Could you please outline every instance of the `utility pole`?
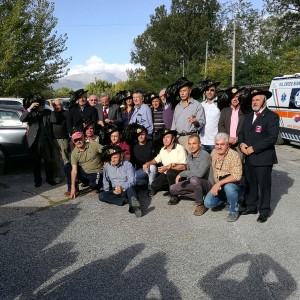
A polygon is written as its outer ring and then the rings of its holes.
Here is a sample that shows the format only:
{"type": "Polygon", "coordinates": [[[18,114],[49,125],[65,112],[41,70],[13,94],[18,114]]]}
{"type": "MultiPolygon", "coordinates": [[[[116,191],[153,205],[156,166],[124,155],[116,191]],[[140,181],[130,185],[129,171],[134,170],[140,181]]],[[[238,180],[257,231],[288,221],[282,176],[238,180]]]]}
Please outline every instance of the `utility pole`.
{"type": "Polygon", "coordinates": [[[183,58],[182,64],[183,66],[183,78],[185,75],[185,70],[184,57],[183,58]]]}
{"type": "Polygon", "coordinates": [[[204,79],[208,78],[207,77],[207,71],[208,57],[208,40],[206,43],[206,50],[205,65],[205,72],[204,79]]]}
{"type": "Polygon", "coordinates": [[[235,83],[235,47],[236,33],[235,20],[233,23],[233,39],[232,46],[233,44],[232,53],[232,85],[236,84],[235,83]]]}

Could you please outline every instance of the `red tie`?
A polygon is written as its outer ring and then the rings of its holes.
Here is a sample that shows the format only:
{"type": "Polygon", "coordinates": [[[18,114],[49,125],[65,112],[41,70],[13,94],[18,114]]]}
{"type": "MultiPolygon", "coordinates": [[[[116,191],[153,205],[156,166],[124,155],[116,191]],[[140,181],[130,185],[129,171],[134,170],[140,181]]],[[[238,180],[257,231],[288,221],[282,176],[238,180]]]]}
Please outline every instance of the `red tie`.
{"type": "Polygon", "coordinates": [[[107,119],[107,110],[106,106],[104,106],[103,113],[103,120],[107,119]]]}
{"type": "Polygon", "coordinates": [[[258,118],[261,114],[262,113],[256,112],[256,117],[258,118]]]}

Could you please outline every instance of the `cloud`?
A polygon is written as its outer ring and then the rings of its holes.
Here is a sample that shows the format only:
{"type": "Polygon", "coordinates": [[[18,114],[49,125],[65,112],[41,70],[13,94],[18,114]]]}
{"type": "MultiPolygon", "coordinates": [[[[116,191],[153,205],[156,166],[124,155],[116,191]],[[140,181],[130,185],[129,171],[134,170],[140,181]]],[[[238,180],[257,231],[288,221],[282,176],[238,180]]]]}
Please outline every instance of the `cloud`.
{"type": "Polygon", "coordinates": [[[88,60],[86,60],[84,64],[79,64],[72,66],[70,66],[70,71],[69,69],[68,75],[75,75],[85,73],[96,74],[107,73],[111,73],[116,75],[116,77],[120,77],[123,78],[126,73],[126,70],[131,69],[135,69],[138,67],[137,66],[129,63],[127,64],[112,64],[106,63],[99,57],[95,56],[91,56],[88,60]]]}

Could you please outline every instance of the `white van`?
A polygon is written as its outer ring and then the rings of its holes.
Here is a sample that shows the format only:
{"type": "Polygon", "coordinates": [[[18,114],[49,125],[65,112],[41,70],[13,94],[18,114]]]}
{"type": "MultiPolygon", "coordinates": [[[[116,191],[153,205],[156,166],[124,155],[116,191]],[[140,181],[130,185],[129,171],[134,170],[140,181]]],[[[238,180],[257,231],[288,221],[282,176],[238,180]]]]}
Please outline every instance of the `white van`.
{"type": "Polygon", "coordinates": [[[269,89],[272,93],[272,97],[268,99],[267,103],[268,107],[279,115],[280,119],[280,134],[281,138],[285,141],[291,141],[295,142],[300,143],[300,73],[297,73],[293,75],[287,75],[275,77],[272,81],[269,89]]]}

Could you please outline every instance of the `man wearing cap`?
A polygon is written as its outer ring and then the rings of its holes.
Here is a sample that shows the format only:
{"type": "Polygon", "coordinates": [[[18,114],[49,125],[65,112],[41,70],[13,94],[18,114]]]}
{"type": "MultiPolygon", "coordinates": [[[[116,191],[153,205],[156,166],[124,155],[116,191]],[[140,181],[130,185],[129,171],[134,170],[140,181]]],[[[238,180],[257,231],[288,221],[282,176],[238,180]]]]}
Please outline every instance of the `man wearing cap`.
{"type": "Polygon", "coordinates": [[[205,124],[205,113],[201,103],[192,98],[191,94],[193,82],[189,81],[186,77],[182,77],[177,80],[177,90],[179,94],[181,100],[175,108],[171,129],[178,131],[178,142],[183,145],[186,150],[189,151],[188,144],[188,136],[192,134],[199,133],[201,129],[205,124]]]}
{"type": "Polygon", "coordinates": [[[242,193],[242,190],[240,186],[240,182],[242,175],[242,163],[239,154],[234,150],[230,148],[229,141],[229,136],[225,133],[218,133],[215,138],[215,147],[211,154],[212,162],[212,170],[214,181],[214,183],[204,200],[205,207],[212,208],[216,210],[224,208],[227,202],[229,205],[229,213],[227,217],[227,222],[233,222],[237,220],[239,216],[238,201],[242,193]]]}
{"type": "Polygon", "coordinates": [[[182,171],[186,169],[186,152],[183,146],[175,142],[175,140],[177,133],[175,130],[165,129],[163,136],[163,147],[155,158],[150,161],[145,163],[143,167],[144,170],[148,170],[148,168],[152,165],[162,164],[158,168],[158,172],[159,174],[151,184],[151,189],[149,193],[150,196],[154,196],[158,191],[162,190],[169,191],[170,186],[175,183],[176,176],[182,171]]]}
{"type": "Polygon", "coordinates": [[[228,95],[228,106],[222,109],[218,125],[218,131],[223,132],[229,135],[229,143],[232,148],[240,152],[238,145],[238,135],[241,129],[244,119],[245,115],[240,108],[239,97],[244,89],[237,86],[233,86],[225,91],[228,95]]]}
{"type": "Polygon", "coordinates": [[[279,134],[279,118],[277,114],[268,109],[266,105],[267,99],[273,95],[270,91],[258,90],[253,90],[248,99],[251,103],[253,112],[246,115],[244,123],[239,134],[239,142],[240,148],[245,157],[244,170],[245,172],[246,186],[245,198],[246,208],[240,212],[243,215],[260,213],[257,221],[260,223],[266,222],[271,212],[270,203],[272,179],[272,172],[273,164],[277,164],[277,158],[275,148],[275,144],[279,134]]]}
{"type": "Polygon", "coordinates": [[[147,130],[144,126],[137,127],[137,137],[138,141],[133,148],[133,160],[135,165],[136,171],[135,173],[137,186],[148,186],[150,187],[155,178],[157,174],[157,166],[153,165],[150,165],[149,168],[143,168],[143,165],[147,162],[152,160],[155,156],[155,152],[151,141],[147,140],[147,130]]]}
{"type": "Polygon", "coordinates": [[[121,113],[119,105],[115,104],[111,104],[109,95],[107,93],[103,92],[100,95],[100,104],[97,108],[98,116],[99,122],[98,120],[98,125],[103,126],[105,126],[105,124],[111,124],[118,126],[122,126],[123,124],[121,113]]]}
{"type": "Polygon", "coordinates": [[[196,206],[194,213],[194,215],[199,216],[203,215],[208,209],[204,206],[204,201],[203,197],[208,193],[211,188],[213,184],[213,180],[209,178],[211,162],[211,157],[205,150],[201,149],[201,143],[199,135],[195,134],[189,136],[188,143],[190,152],[187,157],[187,170],[181,172],[177,175],[175,184],[171,185],[170,190],[170,204],[175,205],[179,203],[178,195],[183,195],[194,200],[195,200],[196,206]]]}
{"type": "Polygon", "coordinates": [[[135,123],[139,125],[143,126],[147,129],[148,133],[148,138],[152,140],[153,128],[153,123],[152,112],[148,105],[144,103],[143,104],[144,98],[143,93],[138,90],[133,93],[134,111],[129,122],[129,124],[135,123]]]}
{"type": "Polygon", "coordinates": [[[71,166],[66,164],[64,168],[68,186],[68,191],[64,194],[70,196],[70,198],[75,198],[77,189],[76,182],[77,178],[84,184],[89,186],[94,194],[98,193],[102,185],[102,168],[101,157],[102,145],[95,142],[86,143],[84,134],[78,131],[72,134],[72,140],[75,146],[71,154],[71,166]]]}
{"type": "Polygon", "coordinates": [[[82,122],[82,120],[88,120],[97,122],[98,120],[98,116],[96,108],[90,105],[87,101],[87,92],[89,91],[82,89],[78,89],[80,90],[75,91],[71,101],[72,103],[67,116],[67,127],[69,135],[71,136],[73,132],[73,128],[80,122],[82,122]]]}
{"type": "Polygon", "coordinates": [[[134,213],[137,217],[141,217],[141,213],[140,206],[135,189],[135,178],[134,169],[131,163],[127,161],[123,160],[122,149],[118,146],[114,145],[107,148],[106,156],[110,158],[110,162],[104,166],[103,185],[104,191],[99,194],[99,200],[105,202],[122,206],[128,201],[129,205],[129,212],[134,213]]]}
{"type": "Polygon", "coordinates": [[[205,113],[206,122],[205,126],[201,130],[201,136],[202,146],[209,154],[214,148],[214,138],[218,132],[218,124],[220,116],[220,111],[217,105],[216,88],[221,83],[209,79],[204,89],[205,99],[202,103],[205,113]]]}

